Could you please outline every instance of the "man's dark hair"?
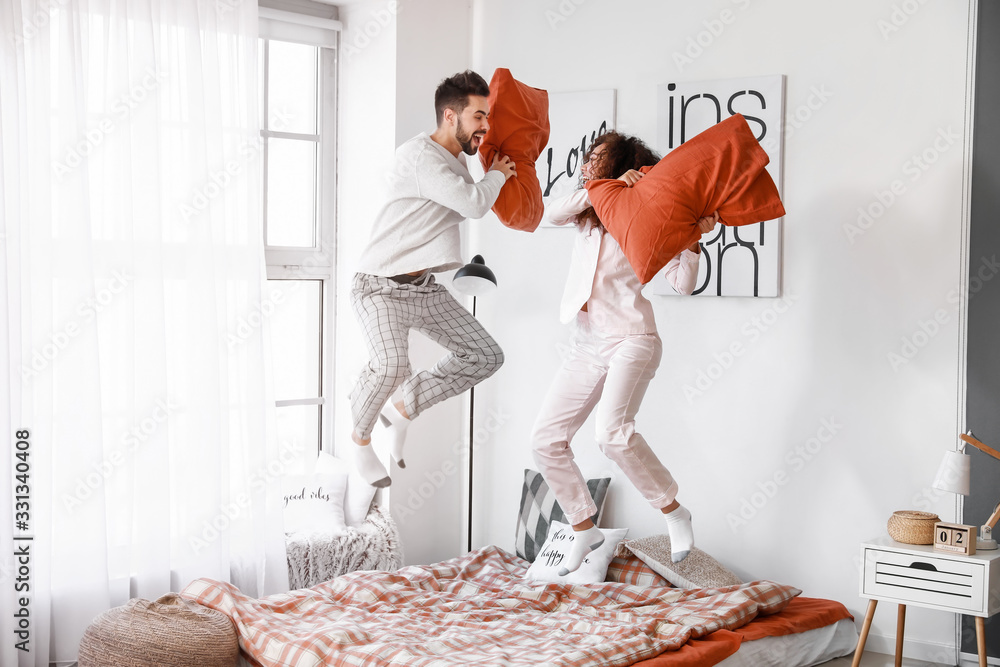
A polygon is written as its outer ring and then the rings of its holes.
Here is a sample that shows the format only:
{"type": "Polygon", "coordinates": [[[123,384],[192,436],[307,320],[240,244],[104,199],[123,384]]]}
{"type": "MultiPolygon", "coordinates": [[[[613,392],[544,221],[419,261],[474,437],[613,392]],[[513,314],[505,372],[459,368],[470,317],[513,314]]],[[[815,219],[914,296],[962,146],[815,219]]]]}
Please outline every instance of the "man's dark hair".
{"type": "Polygon", "coordinates": [[[489,87],[487,82],[478,74],[470,70],[467,70],[449,77],[441,82],[435,92],[435,106],[437,122],[439,127],[443,119],[445,109],[451,109],[459,115],[468,104],[468,96],[473,95],[489,97],[489,87]]]}

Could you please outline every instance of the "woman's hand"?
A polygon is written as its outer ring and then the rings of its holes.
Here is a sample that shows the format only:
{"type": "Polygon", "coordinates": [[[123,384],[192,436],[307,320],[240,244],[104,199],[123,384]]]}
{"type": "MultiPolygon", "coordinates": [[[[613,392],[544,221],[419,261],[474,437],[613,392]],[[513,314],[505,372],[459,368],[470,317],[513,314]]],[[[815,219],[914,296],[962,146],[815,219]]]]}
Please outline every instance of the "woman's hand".
{"type": "Polygon", "coordinates": [[[625,182],[628,187],[632,186],[642,178],[644,174],[638,170],[630,169],[617,179],[625,182]]]}
{"type": "MultiPolygon", "coordinates": [[[[717,211],[708,216],[701,218],[697,221],[696,226],[701,234],[705,234],[710,232],[713,230],[720,219],[717,211]]],[[[700,249],[699,241],[696,240],[688,249],[692,252],[699,253],[700,249]]]]}
{"type": "Polygon", "coordinates": [[[713,230],[720,219],[717,211],[708,216],[701,218],[696,222],[700,232],[703,234],[709,233],[713,230]]]}

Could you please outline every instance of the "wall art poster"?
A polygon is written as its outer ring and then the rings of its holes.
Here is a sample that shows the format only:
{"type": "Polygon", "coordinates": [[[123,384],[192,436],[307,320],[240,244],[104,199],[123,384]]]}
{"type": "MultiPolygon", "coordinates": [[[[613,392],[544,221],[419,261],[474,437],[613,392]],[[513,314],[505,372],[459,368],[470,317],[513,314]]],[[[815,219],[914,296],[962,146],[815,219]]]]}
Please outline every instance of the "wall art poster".
{"type": "MultiPolygon", "coordinates": [[[[705,129],[737,113],[744,116],[771,160],[767,168],[781,194],[784,115],[784,75],[693,82],[667,83],[658,87],[658,130],[657,149],[664,155],[705,129]]],[[[720,225],[701,239],[702,253],[695,295],[777,297],[780,291],[781,219],[738,228],[720,225]]],[[[650,283],[651,293],[661,295],[676,294],[661,271],[650,283]]]]}
{"type": "MultiPolygon", "coordinates": [[[[549,142],[536,163],[536,171],[541,185],[544,203],[569,194],[578,187],[583,156],[593,139],[615,128],[616,90],[605,90],[562,93],[549,93],[549,109],[550,131],[549,142]]],[[[553,226],[545,216],[542,221],[543,226],[553,226]]]]}

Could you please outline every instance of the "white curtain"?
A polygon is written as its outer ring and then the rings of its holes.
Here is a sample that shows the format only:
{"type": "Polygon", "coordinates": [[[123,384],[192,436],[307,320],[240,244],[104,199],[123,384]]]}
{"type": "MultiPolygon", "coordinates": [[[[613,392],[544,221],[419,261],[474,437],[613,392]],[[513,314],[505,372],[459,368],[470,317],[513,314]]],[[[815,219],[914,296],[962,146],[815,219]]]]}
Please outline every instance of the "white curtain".
{"type": "Polygon", "coordinates": [[[135,596],[152,600],[201,576],[230,581],[255,597],[286,589],[287,581],[277,479],[290,456],[277,445],[269,383],[267,321],[251,331],[237,325],[260,307],[265,278],[260,218],[257,8],[254,0],[0,0],[0,234],[5,262],[0,277],[1,425],[12,452],[25,451],[30,474],[26,524],[12,523],[19,459],[5,456],[0,464],[0,538],[2,591],[0,665],[41,665],[75,658],[80,637],[94,616],[135,596]],[[21,564],[9,555],[30,544],[29,653],[14,648],[21,600],[13,588],[21,564]]]}

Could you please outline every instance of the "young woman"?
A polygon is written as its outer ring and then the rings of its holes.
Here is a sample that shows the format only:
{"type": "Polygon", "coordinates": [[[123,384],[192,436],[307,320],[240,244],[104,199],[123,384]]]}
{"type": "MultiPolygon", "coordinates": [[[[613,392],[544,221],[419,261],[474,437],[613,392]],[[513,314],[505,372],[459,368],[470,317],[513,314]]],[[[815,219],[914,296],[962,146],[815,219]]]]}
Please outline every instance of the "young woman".
{"type": "MultiPolygon", "coordinates": [[[[576,533],[562,575],[577,569],[589,552],[603,544],[604,536],[591,519],[598,512],[574,458],[569,442],[596,406],[597,441],[603,453],[613,459],[647,501],[666,516],[674,563],[683,559],[694,545],[690,513],[676,501],[678,486],[635,427],[635,416],[663,352],[650,302],[641,294],[642,286],[615,239],[605,231],[582,186],[575,192],[548,205],[549,219],[556,224],[575,224],[578,232],[561,309],[561,320],[576,322],[570,352],[557,373],[535,424],[532,437],[534,459],[576,533]]],[[[637,169],[657,163],[658,158],[640,139],[613,132],[598,137],[583,157],[582,181],[616,177],[632,186],[643,176],[637,169]]],[[[697,242],[672,259],[666,268],[666,276],[678,293],[691,294],[696,282],[700,250],[697,242]]],[[[702,233],[711,231],[719,219],[716,213],[698,221],[702,233]]]]}

